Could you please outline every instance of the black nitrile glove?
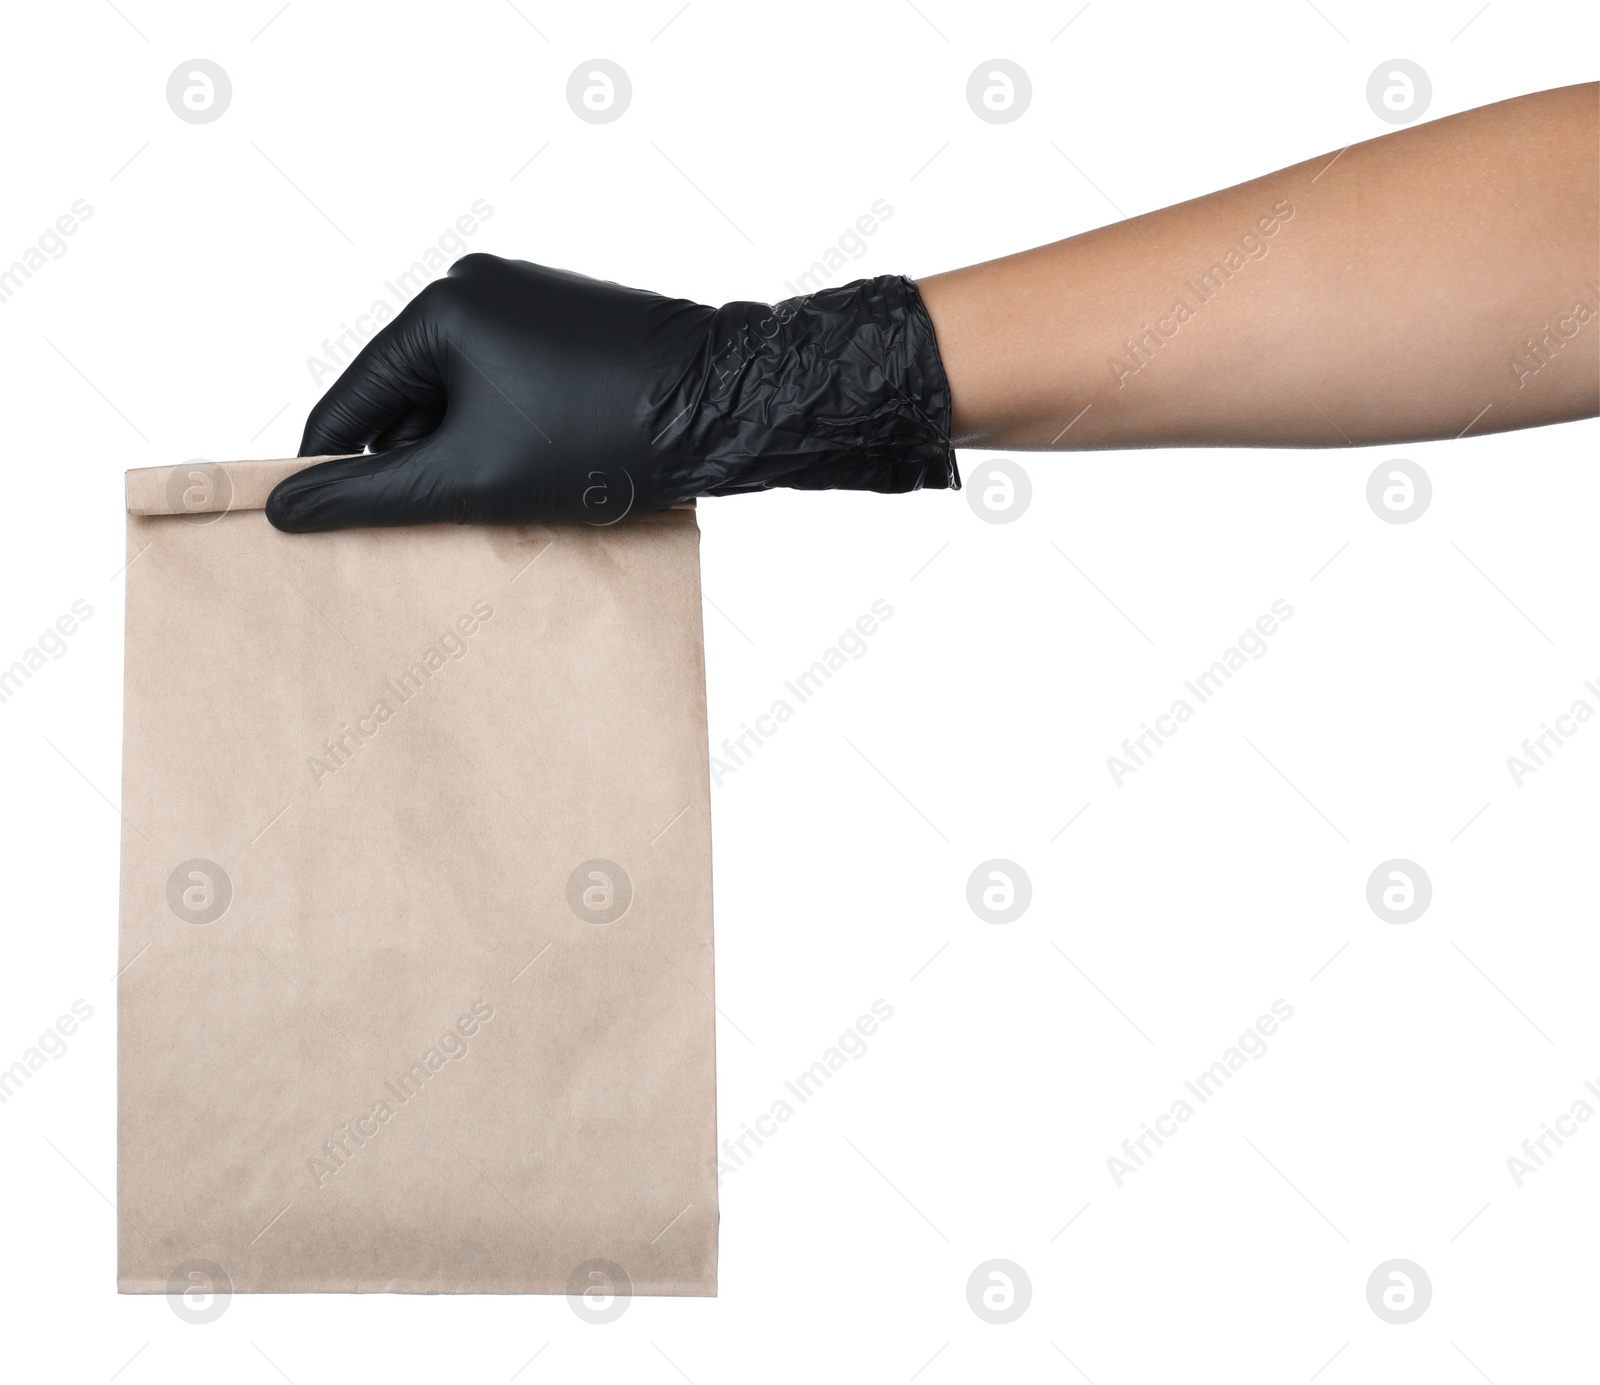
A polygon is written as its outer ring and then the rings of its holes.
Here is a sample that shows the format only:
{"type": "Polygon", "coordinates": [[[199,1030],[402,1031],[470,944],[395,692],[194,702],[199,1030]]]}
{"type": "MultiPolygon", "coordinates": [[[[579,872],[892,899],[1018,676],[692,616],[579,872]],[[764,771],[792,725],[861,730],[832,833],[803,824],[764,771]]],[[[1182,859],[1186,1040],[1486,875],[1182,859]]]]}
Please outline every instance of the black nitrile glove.
{"type": "Polygon", "coordinates": [[[373,452],[309,467],[275,487],[266,514],[279,529],[302,532],[451,521],[501,523],[572,521],[605,524],[694,498],[776,487],[898,492],[960,485],[949,435],[951,402],[932,326],[914,283],[887,275],[771,305],[737,301],[716,309],[518,261],[473,253],[428,287],[371,341],[311,411],[300,455],[373,452]]]}

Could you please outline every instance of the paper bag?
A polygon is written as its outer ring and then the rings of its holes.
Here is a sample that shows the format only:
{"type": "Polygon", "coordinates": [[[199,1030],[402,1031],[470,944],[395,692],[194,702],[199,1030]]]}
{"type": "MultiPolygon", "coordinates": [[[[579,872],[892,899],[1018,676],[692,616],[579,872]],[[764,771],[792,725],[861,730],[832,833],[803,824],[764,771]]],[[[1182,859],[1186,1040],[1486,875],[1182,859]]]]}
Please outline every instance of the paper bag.
{"type": "Polygon", "coordinates": [[[127,473],[126,670],[119,1002],[119,1287],[123,1292],[332,1291],[714,1295],[717,1247],[710,835],[703,652],[695,513],[682,508],[609,526],[424,527],[288,537],[270,528],[259,506],[305,460],[166,467],[127,473]]]}

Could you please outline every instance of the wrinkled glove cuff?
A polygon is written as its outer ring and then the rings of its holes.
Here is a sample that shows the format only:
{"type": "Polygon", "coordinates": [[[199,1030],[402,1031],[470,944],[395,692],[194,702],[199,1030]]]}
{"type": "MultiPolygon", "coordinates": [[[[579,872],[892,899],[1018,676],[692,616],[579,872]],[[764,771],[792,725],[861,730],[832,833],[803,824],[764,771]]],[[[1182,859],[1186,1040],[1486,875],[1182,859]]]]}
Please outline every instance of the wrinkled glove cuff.
{"type": "Polygon", "coordinates": [[[902,276],[880,276],[770,305],[736,301],[714,311],[706,342],[691,374],[655,406],[667,432],[664,443],[700,476],[695,494],[722,495],[769,488],[852,489],[898,494],[923,488],[961,488],[950,432],[951,399],[931,320],[914,281],[902,276]],[[673,428],[674,410],[684,422],[673,428]]]}

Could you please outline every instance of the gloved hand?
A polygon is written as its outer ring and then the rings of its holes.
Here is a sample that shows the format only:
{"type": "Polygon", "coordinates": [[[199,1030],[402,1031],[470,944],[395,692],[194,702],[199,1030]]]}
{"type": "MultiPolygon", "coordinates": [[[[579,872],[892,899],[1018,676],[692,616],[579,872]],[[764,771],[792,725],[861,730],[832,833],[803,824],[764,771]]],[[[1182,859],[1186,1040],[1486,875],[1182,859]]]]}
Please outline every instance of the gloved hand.
{"type": "Polygon", "coordinates": [[[276,486],[265,511],[275,527],[294,532],[438,522],[579,521],[602,525],[694,498],[776,487],[897,492],[960,485],[950,438],[950,397],[930,320],[912,281],[887,275],[771,305],[737,301],[715,309],[519,261],[473,253],[424,290],[365,347],[312,411],[299,455],[373,452],[313,466],[276,486]]]}

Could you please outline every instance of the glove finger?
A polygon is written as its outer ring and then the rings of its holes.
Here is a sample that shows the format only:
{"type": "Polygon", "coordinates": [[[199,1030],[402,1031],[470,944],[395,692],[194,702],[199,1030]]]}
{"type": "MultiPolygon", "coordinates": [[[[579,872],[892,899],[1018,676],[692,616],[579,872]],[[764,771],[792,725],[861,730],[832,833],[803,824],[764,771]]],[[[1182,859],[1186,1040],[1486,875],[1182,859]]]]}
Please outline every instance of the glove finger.
{"type": "Polygon", "coordinates": [[[430,329],[417,300],[368,343],[310,411],[298,455],[307,456],[360,452],[391,430],[397,434],[393,441],[403,440],[407,425],[416,415],[442,416],[446,401],[446,363],[437,347],[442,337],[430,329]]]}
{"type": "Polygon", "coordinates": [[[312,466],[282,481],[270,494],[265,508],[268,520],[279,530],[294,533],[322,532],[351,527],[387,527],[441,522],[456,519],[454,493],[449,477],[459,473],[446,456],[440,441],[426,441],[379,453],[343,458],[312,466]]]}
{"type": "Polygon", "coordinates": [[[442,424],[445,415],[443,408],[414,408],[402,419],[385,430],[371,442],[373,452],[386,452],[398,447],[417,442],[430,435],[442,424]]]}

